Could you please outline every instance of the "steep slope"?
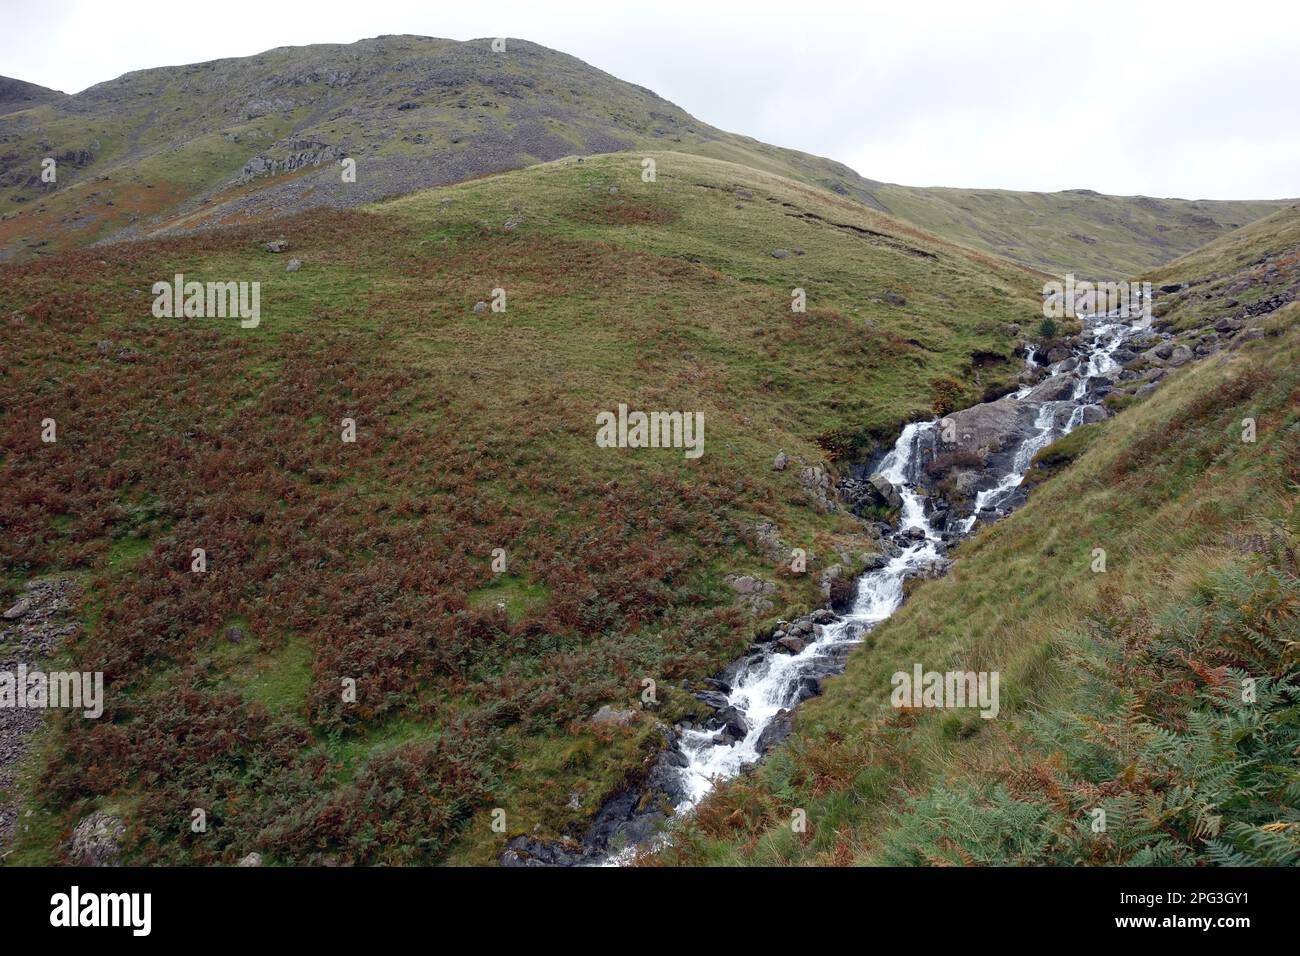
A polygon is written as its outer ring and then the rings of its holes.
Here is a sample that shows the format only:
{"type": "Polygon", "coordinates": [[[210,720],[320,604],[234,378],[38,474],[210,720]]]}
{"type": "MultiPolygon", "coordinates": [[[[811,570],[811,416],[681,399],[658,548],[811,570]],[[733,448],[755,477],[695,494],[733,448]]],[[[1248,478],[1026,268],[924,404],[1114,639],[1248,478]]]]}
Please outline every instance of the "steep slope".
{"type": "Polygon", "coordinates": [[[1300,216],[1289,210],[1219,240],[1155,273],[1170,290],[1161,300],[1159,325],[1178,332],[1177,341],[1137,356],[1116,376],[1115,417],[1080,429],[1039,453],[1025,507],[962,545],[948,576],[916,585],[908,602],[850,658],[848,670],[801,710],[792,742],[757,774],[718,793],[657,862],[966,864],[1293,864],[1300,860],[1300,801],[1295,784],[1296,708],[1300,700],[1300,565],[1300,521],[1300,306],[1291,301],[1247,314],[1226,312],[1221,290],[1231,287],[1244,304],[1289,281],[1300,249],[1300,216]],[[970,709],[892,708],[893,674],[911,674],[918,664],[927,671],[999,673],[1002,707],[993,721],[970,709]],[[796,807],[806,814],[807,831],[793,832],[789,822],[796,807]]]}
{"type": "Polygon", "coordinates": [[[41,104],[62,99],[68,94],[13,78],[0,76],[0,115],[32,108],[41,104]]]}
{"type": "Polygon", "coordinates": [[[1216,237],[1275,212],[1287,201],[1212,201],[1105,195],[1084,189],[1051,193],[947,188],[921,188],[887,184],[869,188],[879,208],[930,231],[1056,275],[1071,273],[1083,278],[1122,280],[1146,271],[1212,241],[1216,237]]]}
{"type": "Polygon", "coordinates": [[[876,547],[868,525],[834,501],[835,478],[911,419],[1008,389],[1019,367],[1010,326],[1034,319],[1040,279],[804,184],[714,159],[655,151],[656,181],[643,181],[641,152],[560,161],[421,193],[362,211],[317,211],[268,224],[107,246],[1,266],[0,503],[4,604],[33,579],[60,572],[84,580],[83,632],[68,639],[60,661],[107,673],[108,704],[101,720],[54,719],[42,758],[24,771],[23,832],[9,862],[64,860],[67,834],[92,811],[122,818],[124,859],[140,862],[233,862],[256,850],[272,862],[494,861],[515,834],[573,835],[656,747],[659,720],[674,721],[694,702],[684,689],[742,651],[761,619],[821,604],[835,574],[856,573],[876,547]],[[180,272],[189,280],[260,282],[260,320],[154,318],[152,285],[180,272]],[[704,414],[703,456],[672,448],[600,448],[596,415],[620,406],[704,414]],[[207,834],[189,832],[191,807],[207,809],[207,834]],[[807,573],[790,570],[793,548],[807,551],[807,573]],[[807,312],[792,312],[792,289],[806,291],[807,312]],[[45,418],[57,423],[57,442],[41,441],[45,418]],[[194,572],[194,548],[205,550],[206,571],[194,572]],[[286,253],[263,247],[282,235],[286,253]]]}
{"type": "Polygon", "coordinates": [[[377,199],[567,156],[641,148],[694,150],[861,197],[860,177],[833,161],[773,147],[712,128],[647,90],[617,79],[574,58],[527,41],[508,39],[503,52],[494,52],[490,39],[461,42],[413,36],[387,36],[352,43],[274,49],[258,56],[133,72],[54,104],[0,120],[0,150],[6,158],[0,184],[0,250],[33,252],[115,236],[148,234],[170,225],[186,228],[320,206],[355,207],[377,199]],[[35,175],[50,153],[69,156],[56,185],[42,184],[35,175]],[[343,182],[341,159],[356,160],[355,182],[343,182]]]}
{"type": "Polygon", "coordinates": [[[568,156],[628,150],[674,150],[730,161],[818,186],[918,224],[926,230],[1047,272],[1123,277],[1163,262],[1278,208],[1274,203],[1201,202],[1101,196],[1083,191],[1050,194],[913,188],[874,182],[833,161],[715,129],[645,89],[619,80],[574,58],[523,40],[506,39],[504,51],[495,53],[489,38],[462,42],[414,36],[386,36],[352,43],[280,48],[250,57],[136,72],[0,120],[0,257],[33,256],[97,240],[158,234],[299,211],[319,205],[350,208],[390,196],[568,156]],[[57,182],[40,181],[41,161],[48,156],[59,160],[57,182]],[[355,182],[345,182],[340,162],[355,159],[355,182]]]}

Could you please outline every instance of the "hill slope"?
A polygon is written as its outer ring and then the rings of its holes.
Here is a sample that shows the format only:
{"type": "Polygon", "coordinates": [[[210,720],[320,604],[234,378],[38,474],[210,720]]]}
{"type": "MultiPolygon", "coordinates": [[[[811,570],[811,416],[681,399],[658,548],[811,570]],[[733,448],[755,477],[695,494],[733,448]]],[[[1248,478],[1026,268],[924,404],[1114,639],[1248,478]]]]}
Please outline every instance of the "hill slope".
{"type": "Polygon", "coordinates": [[[906,604],[851,657],[846,672],[799,712],[793,743],[755,774],[715,795],[660,863],[884,863],[897,865],[1294,864],[1300,860],[1300,811],[1294,761],[1300,682],[1300,511],[1300,305],[1274,293],[1294,294],[1300,250],[1300,211],[1290,208],[1160,269],[1152,278],[1177,289],[1162,296],[1158,319],[1205,359],[1167,370],[1158,355],[1142,355],[1117,377],[1116,417],[1077,430],[1039,453],[1025,507],[962,544],[949,576],[917,586],[906,604]],[[891,708],[892,674],[924,670],[999,672],[1002,704],[996,720],[983,720],[971,710],[891,708]],[[808,832],[796,835],[788,825],[793,807],[806,811],[808,832]],[[1226,288],[1242,302],[1225,306],[1226,288]]]}
{"type": "Polygon", "coordinates": [[[870,192],[880,208],[940,235],[991,251],[1022,264],[1057,275],[1068,273],[1087,278],[1127,279],[1213,241],[1216,237],[1277,211],[1286,201],[1213,201],[1110,196],[1083,189],[1049,193],[990,190],[910,187],[891,184],[871,187],[870,192]]]}
{"type": "Polygon", "coordinates": [[[107,672],[108,706],[101,720],[56,719],[24,769],[24,827],[10,862],[64,860],[70,830],[94,811],[123,820],[122,855],[133,862],[233,862],[256,850],[273,862],[494,861],[511,835],[579,833],[686,705],[685,682],[707,676],[747,646],[758,618],[824,602],[820,578],[834,567],[855,573],[875,546],[863,523],[833,501],[835,470],[891,441],[902,421],[1008,388],[1019,368],[1009,327],[1039,313],[1038,277],[797,182],[714,159],[657,151],[657,181],[643,182],[640,152],[552,163],[410,196],[364,211],[320,210],[274,223],[81,250],[0,268],[0,296],[13,311],[0,322],[0,492],[4,600],[37,578],[72,577],[85,584],[82,624],[55,659],[107,672]],[[596,446],[596,414],[619,407],[704,413],[704,453],[596,446]],[[260,281],[261,320],[154,318],[152,284],[180,272],[193,281],[260,281]],[[208,809],[208,834],[195,838],[176,807],[208,809]],[[647,677],[657,683],[657,710],[638,709],[647,677]],[[788,571],[792,547],[808,550],[808,573],[788,571]],[[611,723],[590,720],[603,705],[632,713],[611,723]],[[474,310],[502,288],[506,311],[474,310]],[[807,312],[792,312],[792,288],[806,290],[807,312]],[[41,442],[44,418],[57,422],[57,442],[41,442]],[[207,571],[193,572],[193,548],[205,549],[207,571]],[[356,703],[341,698],[343,680],[356,680],[356,703]],[[356,421],[356,442],[342,441],[345,417],[356,421]],[[506,810],[507,832],[492,829],[496,807],[506,810]],[[282,234],[287,253],[263,248],[282,234]]]}
{"type": "Polygon", "coordinates": [[[17,79],[0,76],[0,115],[27,109],[66,97],[65,93],[17,79]]]}
{"type": "Polygon", "coordinates": [[[815,185],[919,224],[927,230],[1045,271],[1123,277],[1165,261],[1277,208],[1271,203],[1209,203],[1064,193],[1046,194],[900,187],[867,180],[840,163],[718,130],[654,94],[563,54],[523,40],[508,39],[505,52],[493,52],[490,39],[461,42],[415,36],[387,36],[352,43],[280,48],[251,57],[140,71],[0,120],[0,256],[32,256],[101,239],[148,235],[288,213],[320,205],[348,208],[411,191],[569,156],[628,150],[677,150],[727,160],[815,185]],[[56,184],[40,182],[40,162],[50,155],[60,160],[56,184]],[[356,160],[356,181],[344,183],[340,160],[356,160]]]}

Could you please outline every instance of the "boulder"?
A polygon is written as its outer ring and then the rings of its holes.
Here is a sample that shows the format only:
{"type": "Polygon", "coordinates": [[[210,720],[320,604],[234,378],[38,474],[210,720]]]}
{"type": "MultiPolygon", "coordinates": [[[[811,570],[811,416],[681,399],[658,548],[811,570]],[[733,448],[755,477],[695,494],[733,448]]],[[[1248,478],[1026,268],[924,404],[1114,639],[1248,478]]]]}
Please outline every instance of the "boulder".
{"type": "Polygon", "coordinates": [[[802,652],[807,646],[806,642],[797,637],[788,635],[775,642],[779,647],[792,654],[797,654],[802,652]]]}
{"type": "Polygon", "coordinates": [[[1037,385],[1026,395],[1024,400],[1030,402],[1038,402],[1059,401],[1070,397],[1074,389],[1075,381],[1072,376],[1065,374],[1057,374],[1049,377],[1037,385]]]}
{"type": "Polygon", "coordinates": [[[8,609],[2,615],[5,620],[16,620],[22,617],[31,610],[32,604],[31,599],[23,598],[8,609]]]}
{"type": "Polygon", "coordinates": [[[125,835],[125,826],[120,818],[102,811],[96,811],[81,820],[74,829],[68,847],[68,855],[75,865],[93,867],[118,866],[120,852],[119,843],[125,835]]]}
{"type": "Polygon", "coordinates": [[[264,248],[267,252],[274,253],[281,253],[287,250],[288,244],[286,239],[281,238],[273,240],[264,244],[264,248]]]}
{"type": "Polygon", "coordinates": [[[867,482],[887,506],[894,509],[902,508],[903,503],[901,496],[891,481],[882,474],[877,474],[870,477],[867,482]]]}
{"type": "Polygon", "coordinates": [[[789,459],[785,452],[782,449],[774,458],[772,466],[772,471],[784,471],[788,465],[789,459]]]}
{"type": "Polygon", "coordinates": [[[301,268],[302,264],[300,260],[296,258],[291,258],[287,264],[285,271],[290,273],[298,271],[301,268]]]}
{"type": "Polygon", "coordinates": [[[611,725],[626,727],[636,720],[636,711],[616,709],[608,705],[604,705],[591,717],[591,723],[598,725],[611,725]]]}

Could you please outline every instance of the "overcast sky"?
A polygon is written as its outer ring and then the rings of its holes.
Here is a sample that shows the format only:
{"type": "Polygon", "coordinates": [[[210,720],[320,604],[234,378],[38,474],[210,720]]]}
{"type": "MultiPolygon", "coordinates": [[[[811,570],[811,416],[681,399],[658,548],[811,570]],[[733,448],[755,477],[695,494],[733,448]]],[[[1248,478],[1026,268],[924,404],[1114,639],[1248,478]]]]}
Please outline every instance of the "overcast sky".
{"type": "Polygon", "coordinates": [[[73,93],[135,69],[254,54],[273,47],[405,33],[460,39],[500,36],[525,38],[567,52],[625,80],[648,87],[714,126],[843,161],[867,177],[906,184],[1046,190],[1089,188],[1108,193],[1226,199],[1300,197],[1300,4],[1292,0],[1237,0],[1225,4],[1096,0],[1081,3],[912,0],[886,2],[606,0],[599,2],[484,0],[314,0],[306,4],[237,0],[192,4],[177,0],[0,0],[0,73],[73,93]]]}

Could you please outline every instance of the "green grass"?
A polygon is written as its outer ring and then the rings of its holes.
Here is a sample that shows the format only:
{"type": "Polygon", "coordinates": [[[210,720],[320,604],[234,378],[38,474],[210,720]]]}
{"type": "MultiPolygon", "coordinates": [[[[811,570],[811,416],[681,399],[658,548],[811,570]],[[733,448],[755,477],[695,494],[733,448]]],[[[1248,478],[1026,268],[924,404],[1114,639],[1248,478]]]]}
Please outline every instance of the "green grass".
{"type": "Polygon", "coordinates": [[[668,721],[684,680],[706,677],[745,648],[755,627],[723,580],[728,573],[756,573],[775,583],[771,616],[820,603],[815,575],[864,551],[860,522],[841,511],[820,514],[798,482],[803,464],[840,468],[889,444],[904,421],[932,414],[940,395],[970,403],[1014,377],[1012,323],[1025,324],[1038,311],[1037,277],[790,180],[683,153],[657,152],[658,182],[643,183],[637,153],[561,161],[396,200],[362,213],[321,213],[226,233],[110,247],[0,269],[5,295],[43,334],[6,323],[5,433],[6,581],[19,588],[26,568],[87,573],[87,633],[69,652],[114,673],[118,707],[98,727],[62,727],[60,746],[97,754],[124,727],[141,772],[120,779],[120,760],[85,756],[105,771],[89,784],[55,759],[42,806],[71,828],[92,798],[129,808],[134,862],[232,862],[259,846],[272,862],[298,862],[331,848],[355,861],[490,862],[506,837],[487,826],[494,806],[539,835],[575,832],[638,766],[656,738],[652,720],[619,734],[587,724],[599,705],[637,706],[643,676],[658,681],[668,721]],[[141,291],[173,275],[262,282],[262,324],[243,330],[235,320],[155,320],[141,291]],[[705,456],[693,462],[677,451],[597,448],[594,414],[618,405],[705,413],[705,456]],[[421,834],[390,806],[379,838],[363,822],[328,839],[274,835],[339,819],[330,800],[365,814],[408,760],[419,760],[421,834]],[[177,840],[168,805],[238,805],[201,844],[177,840]],[[784,546],[810,552],[809,574],[793,577],[754,538],[756,522],[773,522],[784,546]],[[57,409],[61,442],[36,455],[23,428],[37,409],[57,409]],[[505,314],[472,312],[498,286],[508,290],[505,314]],[[358,710],[341,705],[340,676],[358,680],[358,710]],[[189,549],[207,548],[209,573],[190,574],[189,549]],[[212,723],[203,736],[176,734],[172,721],[212,723]],[[338,441],[342,417],[357,419],[357,444],[338,441]],[[232,742],[230,753],[198,753],[199,739],[232,742]],[[494,548],[508,550],[508,575],[491,574],[494,548]],[[808,312],[790,312],[793,287],[808,290],[808,312]],[[288,254],[267,254],[261,243],[283,234],[288,254]],[[770,467],[780,449],[796,460],[785,472],[770,467]]]}
{"type": "MultiPolygon", "coordinates": [[[[1222,361],[1201,362],[1180,372],[1150,398],[1069,440],[1056,456],[1072,462],[1038,484],[1024,508],[961,545],[951,574],[914,589],[908,602],[851,656],[844,676],[826,682],[824,695],[803,705],[792,744],[774,754],[754,777],[725,786],[702,807],[693,825],[661,862],[786,864],[899,862],[902,847],[935,838],[934,853],[962,863],[958,850],[1032,863],[1053,860],[1046,848],[1073,825],[1049,812],[1035,821],[1011,823],[1015,804],[970,796],[1002,783],[1031,800],[1029,783],[1072,768],[1050,728],[1069,720],[1124,721],[1114,699],[1144,690],[1140,669],[1154,623],[1195,633],[1197,611],[1183,608],[1213,578],[1257,561],[1257,549],[1288,528],[1294,545],[1300,418],[1295,402],[1300,336],[1295,319],[1222,361]],[[928,669],[1000,672],[1002,712],[992,722],[941,711],[895,712],[888,704],[891,674],[920,662],[928,669]],[[1132,621],[1133,635],[1101,643],[1111,662],[1090,665],[1076,641],[1096,621],[1132,621]],[[811,826],[806,838],[795,839],[787,824],[791,807],[806,809],[811,826]],[[1240,419],[1256,415],[1261,429],[1255,444],[1242,443],[1240,419]],[[1099,677],[1115,682],[1114,698],[1093,699],[1099,677]],[[1093,548],[1107,550],[1107,573],[1092,572],[1093,548]],[[988,849],[997,834],[1019,845],[988,849]],[[1029,847],[1035,833],[1048,841],[1042,848],[1029,847]]],[[[1118,832],[1101,854],[1113,863],[1135,852],[1118,832]]],[[[1275,627],[1280,637],[1295,629],[1294,611],[1283,604],[1275,627]]],[[[1180,721],[1151,704],[1150,719],[1180,721]]],[[[1267,608],[1265,593],[1242,604],[1267,608]]],[[[1271,819],[1288,819],[1285,799],[1271,819]]],[[[1226,653],[1213,644],[1195,653],[1226,653]]],[[[1219,851],[1195,839],[1200,853],[1219,851]]]]}
{"type": "Polygon", "coordinates": [[[987,189],[925,188],[889,184],[871,188],[871,195],[888,212],[935,233],[1056,276],[1071,273],[1081,278],[1122,280],[1147,271],[1202,246],[1235,229],[1276,212],[1286,201],[1209,201],[1104,195],[1084,190],[1043,193],[987,189]]]}

